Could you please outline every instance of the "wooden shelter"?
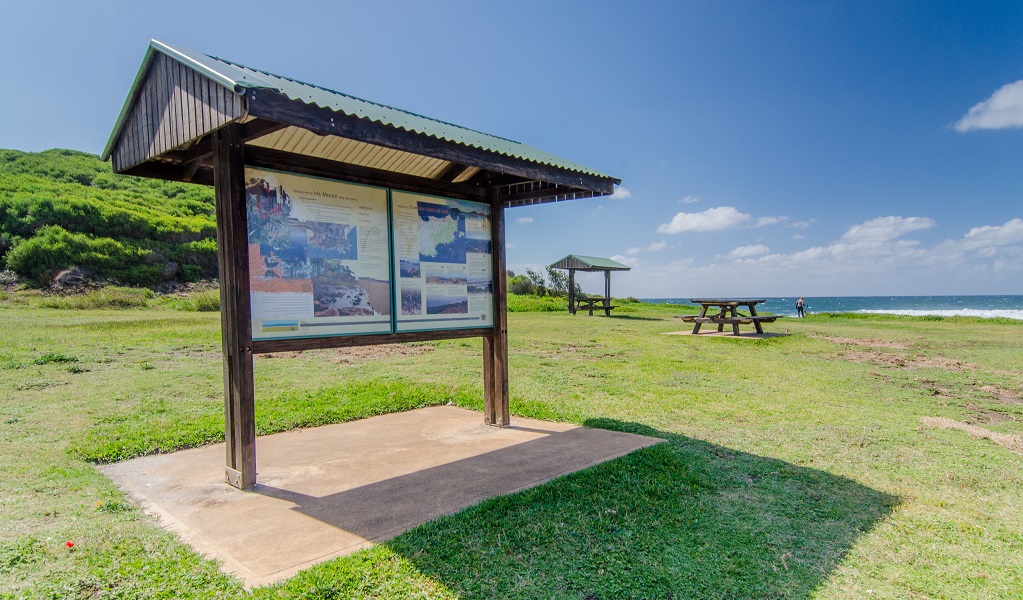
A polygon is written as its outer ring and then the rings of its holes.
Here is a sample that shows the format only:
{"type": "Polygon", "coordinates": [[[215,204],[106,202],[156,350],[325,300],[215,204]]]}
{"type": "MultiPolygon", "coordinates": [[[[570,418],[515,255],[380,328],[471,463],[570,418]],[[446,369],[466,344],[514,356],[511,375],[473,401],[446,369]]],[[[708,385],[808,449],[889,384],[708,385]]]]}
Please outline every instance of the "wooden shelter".
{"type": "Polygon", "coordinates": [[[576,314],[577,304],[575,296],[575,271],[594,272],[603,272],[605,281],[603,301],[603,305],[606,309],[604,313],[609,315],[611,303],[610,283],[612,271],[630,271],[631,267],[613,260],[604,258],[576,255],[570,255],[550,265],[549,268],[568,270],[569,276],[569,313],[576,314]]]}
{"type": "MultiPolygon", "coordinates": [[[[504,223],[505,208],[612,194],[619,180],[522,144],[283,77],[153,40],[148,49],[103,154],[117,173],[210,185],[215,188],[222,319],[228,483],[244,489],[256,482],[253,357],[256,353],[470,337],[483,337],[484,419],[489,425],[504,426],[509,423],[504,223]],[[408,331],[395,326],[397,310],[390,309],[390,325],[385,332],[254,340],[249,248],[255,248],[248,222],[246,174],[252,169],[268,169],[297,176],[383,189],[389,213],[394,194],[413,193],[477,204],[490,237],[478,241],[488,249],[492,281],[482,283],[492,294],[492,320],[457,328],[408,331]]],[[[395,302],[394,223],[388,220],[390,249],[392,307],[395,302]]]]}

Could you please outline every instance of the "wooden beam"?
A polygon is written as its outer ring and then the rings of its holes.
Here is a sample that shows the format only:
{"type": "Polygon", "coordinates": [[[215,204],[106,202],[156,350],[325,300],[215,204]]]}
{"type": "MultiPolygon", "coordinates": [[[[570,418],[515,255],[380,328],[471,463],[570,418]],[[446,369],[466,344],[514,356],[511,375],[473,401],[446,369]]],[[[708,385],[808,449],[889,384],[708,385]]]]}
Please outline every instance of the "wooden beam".
{"type": "MultiPolygon", "coordinates": [[[[179,163],[187,170],[190,165],[197,163],[211,163],[213,155],[212,133],[197,141],[186,150],[176,150],[163,153],[162,158],[179,163]]],[[[245,143],[287,127],[287,125],[262,119],[256,119],[248,122],[237,124],[237,138],[241,143],[245,143]]]]}
{"type": "Polygon", "coordinates": [[[463,172],[470,167],[457,163],[452,162],[440,175],[435,178],[437,181],[448,182],[452,182],[463,172]]]}
{"type": "Polygon", "coordinates": [[[261,119],[255,119],[242,124],[239,129],[239,138],[246,143],[285,128],[288,126],[282,123],[261,119]]]}
{"type": "Polygon", "coordinates": [[[391,334],[380,334],[270,340],[256,340],[252,342],[252,353],[257,354],[275,352],[298,351],[332,348],[340,348],[384,344],[430,341],[488,336],[493,332],[491,328],[462,329],[416,332],[402,332],[391,334]]]}
{"type": "Polygon", "coordinates": [[[214,176],[213,169],[206,165],[200,165],[190,180],[186,176],[186,169],[177,164],[157,162],[145,162],[121,172],[120,174],[157,179],[214,186],[214,176]]]}
{"type": "Polygon", "coordinates": [[[508,369],[506,262],[505,257],[505,228],[504,207],[493,190],[491,196],[492,257],[494,309],[494,327],[488,336],[484,337],[484,419],[487,424],[503,427],[510,425],[508,369]]]}
{"type": "Polygon", "coordinates": [[[442,182],[430,178],[420,177],[297,154],[255,146],[247,146],[246,151],[246,162],[252,166],[282,170],[321,177],[331,178],[407,191],[445,196],[478,201],[485,201],[487,197],[486,189],[475,186],[442,182]]]}
{"type": "Polygon", "coordinates": [[[571,186],[608,194],[613,193],[617,179],[581,173],[492,152],[488,152],[454,142],[440,139],[353,116],[286,97],[263,89],[249,89],[246,95],[250,115],[301,127],[317,133],[339,136],[385,147],[450,161],[506,174],[571,186]]]}
{"type": "Polygon", "coordinates": [[[502,201],[506,203],[528,200],[542,199],[551,197],[584,195],[591,198],[594,194],[592,191],[566,186],[558,186],[556,187],[549,187],[526,191],[506,194],[501,194],[502,201]]]}
{"type": "Polygon", "coordinates": [[[218,250],[220,285],[225,397],[226,480],[231,485],[243,489],[253,486],[256,480],[254,388],[248,256],[247,221],[244,182],[244,145],[238,138],[237,125],[229,125],[214,133],[212,146],[214,155],[218,250]]]}

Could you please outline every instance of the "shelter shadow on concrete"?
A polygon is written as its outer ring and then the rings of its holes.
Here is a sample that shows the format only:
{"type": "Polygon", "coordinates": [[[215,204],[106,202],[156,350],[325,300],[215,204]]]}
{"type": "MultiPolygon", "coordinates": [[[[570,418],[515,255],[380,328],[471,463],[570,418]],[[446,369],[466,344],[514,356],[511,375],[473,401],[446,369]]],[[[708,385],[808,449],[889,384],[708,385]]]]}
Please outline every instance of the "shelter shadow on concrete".
{"type": "Polygon", "coordinates": [[[632,423],[608,419],[592,419],[586,425],[663,438],[667,441],[520,493],[510,500],[489,501],[386,543],[391,550],[414,563],[418,571],[456,593],[472,597],[671,598],[812,598],[862,539],[890,515],[899,502],[898,497],[835,474],[632,423]],[[485,565],[483,580],[476,565],[485,565]]]}
{"type": "Polygon", "coordinates": [[[219,560],[249,586],[266,584],[292,575],[313,564],[387,540],[419,524],[479,503],[490,497],[508,494],[662,441],[654,437],[517,418],[515,427],[491,428],[481,422],[478,413],[446,405],[387,415],[353,422],[260,437],[260,483],[243,491],[222,484],[223,444],[165,455],[145,457],[101,468],[129,496],[201,552],[219,560]]]}

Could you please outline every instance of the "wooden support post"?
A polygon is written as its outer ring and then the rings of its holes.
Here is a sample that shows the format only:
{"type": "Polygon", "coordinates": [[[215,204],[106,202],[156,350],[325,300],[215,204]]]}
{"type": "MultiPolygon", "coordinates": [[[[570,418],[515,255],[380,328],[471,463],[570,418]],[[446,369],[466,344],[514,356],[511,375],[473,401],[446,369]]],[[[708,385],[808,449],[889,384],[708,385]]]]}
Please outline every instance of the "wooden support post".
{"type": "Polygon", "coordinates": [[[226,480],[230,485],[243,489],[253,486],[256,481],[254,389],[249,284],[247,223],[244,176],[244,145],[238,137],[236,125],[229,125],[213,134],[214,177],[216,201],[219,275],[220,282],[223,360],[224,364],[226,465],[226,480]]]}
{"type": "Polygon", "coordinates": [[[569,269],[568,291],[569,313],[573,315],[576,313],[575,302],[576,302],[575,293],[575,269],[569,269]]]}
{"type": "Polygon", "coordinates": [[[494,315],[494,327],[492,332],[484,338],[484,419],[487,424],[502,427],[510,425],[508,378],[507,307],[505,244],[505,225],[504,206],[494,190],[490,194],[492,238],[494,315]]]}
{"type": "Polygon", "coordinates": [[[608,268],[604,270],[605,279],[604,308],[605,316],[610,316],[611,297],[610,288],[610,282],[611,272],[608,268]]]}

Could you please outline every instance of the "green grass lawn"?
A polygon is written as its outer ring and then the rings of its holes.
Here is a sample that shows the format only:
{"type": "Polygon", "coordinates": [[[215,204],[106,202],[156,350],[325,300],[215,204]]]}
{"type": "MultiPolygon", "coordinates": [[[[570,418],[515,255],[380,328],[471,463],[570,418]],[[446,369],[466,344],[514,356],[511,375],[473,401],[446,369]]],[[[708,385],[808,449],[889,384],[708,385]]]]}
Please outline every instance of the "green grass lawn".
{"type": "MultiPolygon", "coordinates": [[[[57,598],[1019,598],[1023,594],[1023,461],[1010,442],[1023,437],[1023,323],[966,319],[816,317],[780,320],[765,328],[791,336],[757,340],[659,335],[684,329],[676,308],[628,304],[612,319],[554,312],[516,312],[509,315],[511,410],[517,415],[641,433],[667,439],[662,444],[420,526],[388,543],[313,567],[280,584],[250,591],[144,516],[93,465],[223,440],[219,313],[175,311],[166,305],[117,310],[48,308],[7,296],[0,309],[0,597],[57,598]],[[985,429],[1003,443],[923,422],[925,416],[985,429]]],[[[257,428],[266,433],[445,403],[482,408],[482,342],[470,340],[256,357],[257,428]]]]}

